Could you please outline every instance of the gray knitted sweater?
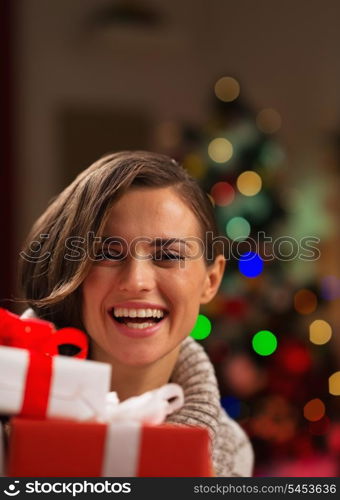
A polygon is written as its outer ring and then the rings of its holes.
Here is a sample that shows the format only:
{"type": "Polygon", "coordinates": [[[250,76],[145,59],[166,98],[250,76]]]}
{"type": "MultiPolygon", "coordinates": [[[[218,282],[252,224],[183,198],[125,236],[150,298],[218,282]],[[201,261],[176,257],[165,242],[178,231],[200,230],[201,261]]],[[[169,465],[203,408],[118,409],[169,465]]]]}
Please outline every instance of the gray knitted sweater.
{"type": "MultiPolygon", "coordinates": [[[[252,476],[254,456],[249,440],[244,432],[238,424],[228,416],[220,404],[220,395],[214,369],[204,349],[192,337],[188,337],[182,342],[179,355],[171,377],[171,382],[177,383],[183,388],[185,401],[183,406],[175,413],[169,416],[166,421],[175,424],[204,427],[208,430],[211,440],[213,465],[216,476],[225,477],[252,476]]],[[[24,318],[36,316],[32,309],[27,309],[21,317],[24,318]]]]}
{"type": "Polygon", "coordinates": [[[211,438],[213,463],[216,476],[221,477],[251,476],[254,458],[253,451],[248,438],[239,425],[228,416],[220,404],[220,396],[213,366],[203,348],[192,337],[187,337],[182,343],[178,359],[171,377],[171,381],[183,387],[185,402],[182,408],[167,418],[167,422],[172,423],[204,427],[208,429],[211,438]]]}

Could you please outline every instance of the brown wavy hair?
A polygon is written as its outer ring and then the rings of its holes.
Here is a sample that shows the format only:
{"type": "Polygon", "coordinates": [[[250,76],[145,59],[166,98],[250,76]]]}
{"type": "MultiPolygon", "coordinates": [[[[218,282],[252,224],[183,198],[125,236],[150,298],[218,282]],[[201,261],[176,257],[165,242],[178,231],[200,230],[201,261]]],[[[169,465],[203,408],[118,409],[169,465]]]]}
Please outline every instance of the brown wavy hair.
{"type": "MultiPolygon", "coordinates": [[[[214,237],[218,236],[212,204],[208,196],[182,166],[172,159],[164,155],[143,151],[124,151],[104,156],[78,175],[74,181],[54,199],[32,228],[23,247],[19,264],[19,281],[23,294],[23,298],[39,317],[51,321],[60,327],[67,326],[83,327],[81,319],[81,285],[88,273],[93,261],[88,258],[76,260],[65,259],[65,243],[68,238],[85,238],[90,232],[95,236],[101,236],[112,204],[116,201],[132,186],[139,186],[159,188],[173,186],[180,197],[194,212],[200,224],[203,238],[208,230],[214,237]],[[38,241],[33,258],[26,258],[32,254],[33,243],[38,241]]],[[[205,252],[207,265],[213,261],[218,253],[222,253],[215,244],[205,252]]]]}

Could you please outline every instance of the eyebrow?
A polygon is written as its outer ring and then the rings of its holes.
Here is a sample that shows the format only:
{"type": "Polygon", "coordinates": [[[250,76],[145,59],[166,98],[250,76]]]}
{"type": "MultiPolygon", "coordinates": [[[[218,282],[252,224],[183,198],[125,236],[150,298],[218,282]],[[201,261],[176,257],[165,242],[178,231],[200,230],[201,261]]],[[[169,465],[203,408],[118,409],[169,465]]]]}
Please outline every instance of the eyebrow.
{"type": "Polygon", "coordinates": [[[163,246],[168,244],[169,245],[173,243],[182,243],[186,245],[190,244],[184,239],[176,238],[157,238],[152,241],[152,244],[155,244],[155,246],[163,246]]]}
{"type": "MultiPolygon", "coordinates": [[[[190,246],[190,242],[186,241],[185,239],[177,238],[164,238],[158,237],[154,239],[150,242],[151,247],[152,246],[161,247],[163,246],[170,245],[173,243],[181,243],[187,245],[185,246],[190,246]]],[[[104,236],[102,237],[102,241],[104,244],[107,239],[108,241],[109,239],[108,244],[120,244],[124,239],[125,238],[108,236],[104,236]]]]}

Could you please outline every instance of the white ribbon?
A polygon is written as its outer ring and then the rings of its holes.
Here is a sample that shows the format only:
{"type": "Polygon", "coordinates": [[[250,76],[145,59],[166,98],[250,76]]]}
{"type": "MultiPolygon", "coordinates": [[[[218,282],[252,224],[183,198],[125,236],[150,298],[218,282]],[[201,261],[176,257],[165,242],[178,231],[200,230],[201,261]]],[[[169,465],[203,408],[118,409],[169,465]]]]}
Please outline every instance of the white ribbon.
{"type": "Polygon", "coordinates": [[[171,414],[183,406],[184,400],[184,396],[182,388],[177,384],[171,383],[165,385],[158,389],[147,392],[139,396],[130,398],[120,403],[115,392],[111,392],[107,394],[106,414],[104,420],[109,423],[122,422],[138,422],[142,424],[158,425],[164,422],[166,416],[171,414]]]}

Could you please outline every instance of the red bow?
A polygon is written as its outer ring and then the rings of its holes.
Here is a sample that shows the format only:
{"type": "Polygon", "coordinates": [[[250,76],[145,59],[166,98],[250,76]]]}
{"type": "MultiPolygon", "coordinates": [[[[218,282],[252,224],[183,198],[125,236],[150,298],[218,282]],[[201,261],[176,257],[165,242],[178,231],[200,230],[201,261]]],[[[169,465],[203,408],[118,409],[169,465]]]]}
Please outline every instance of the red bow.
{"type": "Polygon", "coordinates": [[[38,319],[22,319],[18,316],[4,309],[0,308],[0,345],[25,349],[29,351],[29,364],[27,372],[22,406],[19,416],[29,416],[33,418],[45,418],[48,404],[52,375],[53,356],[58,355],[58,346],[66,343],[74,345],[80,349],[80,352],[74,356],[83,359],[87,357],[88,345],[87,338],[83,332],[74,328],[64,328],[57,331],[52,323],[38,319]]]}
{"type": "Polygon", "coordinates": [[[58,355],[58,347],[63,344],[73,344],[81,350],[74,356],[85,360],[88,350],[88,344],[86,336],[83,332],[75,328],[63,328],[57,331],[52,323],[38,319],[22,319],[18,316],[0,307],[0,345],[21,348],[38,353],[53,355],[58,355]]]}

